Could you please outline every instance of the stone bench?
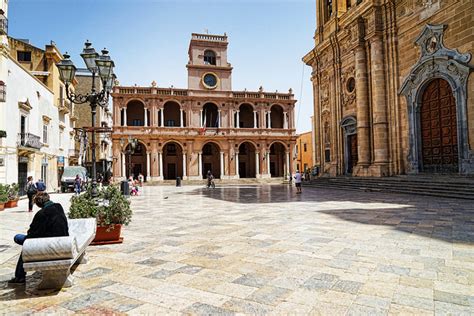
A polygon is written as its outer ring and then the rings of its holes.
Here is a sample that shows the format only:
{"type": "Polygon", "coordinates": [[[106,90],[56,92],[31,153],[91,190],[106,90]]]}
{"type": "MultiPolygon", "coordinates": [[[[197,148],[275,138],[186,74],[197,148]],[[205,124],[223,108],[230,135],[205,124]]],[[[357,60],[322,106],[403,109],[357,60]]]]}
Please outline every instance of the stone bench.
{"type": "Polygon", "coordinates": [[[42,280],[37,289],[58,289],[72,286],[73,278],[70,272],[70,268],[75,264],[82,263],[86,263],[85,256],[85,250],[95,237],[96,231],[96,218],[88,218],[84,219],[68,219],[69,236],[61,237],[38,238],[26,239],[23,245],[22,253],[23,265],[25,271],[41,271],[43,276],[42,280]]]}

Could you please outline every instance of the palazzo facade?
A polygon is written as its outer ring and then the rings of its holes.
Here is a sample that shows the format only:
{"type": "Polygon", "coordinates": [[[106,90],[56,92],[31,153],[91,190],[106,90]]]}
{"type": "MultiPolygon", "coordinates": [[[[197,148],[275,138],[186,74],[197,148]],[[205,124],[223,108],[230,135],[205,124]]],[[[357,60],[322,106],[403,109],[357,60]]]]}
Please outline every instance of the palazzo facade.
{"type": "Polygon", "coordinates": [[[168,88],[159,88],[154,81],[150,87],[131,87],[115,86],[113,93],[113,105],[114,123],[112,141],[114,159],[113,164],[113,176],[118,177],[138,176],[141,172],[147,180],[156,181],[170,180],[179,178],[192,180],[203,179],[209,169],[218,179],[260,178],[283,177],[292,172],[296,157],[293,156],[296,139],[294,120],[294,110],[296,101],[291,90],[287,93],[265,92],[262,87],[257,91],[232,91],[232,66],[227,60],[227,51],[228,43],[226,35],[193,34],[189,45],[188,80],[188,89],[168,88]],[[138,146],[131,152],[131,142],[134,138],[138,140],[138,146]]]}
{"type": "Polygon", "coordinates": [[[317,0],[317,26],[314,39],[316,45],[302,60],[313,69],[312,78],[314,98],[315,164],[320,166],[323,175],[386,176],[399,174],[444,173],[474,174],[474,84],[472,54],[474,50],[474,2],[465,0],[396,0],[317,0]]]}

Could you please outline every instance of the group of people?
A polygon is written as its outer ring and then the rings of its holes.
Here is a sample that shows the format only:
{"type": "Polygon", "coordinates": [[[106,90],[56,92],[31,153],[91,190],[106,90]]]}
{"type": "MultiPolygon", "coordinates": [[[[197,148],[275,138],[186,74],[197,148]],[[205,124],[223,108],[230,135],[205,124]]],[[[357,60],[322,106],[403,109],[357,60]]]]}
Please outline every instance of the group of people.
{"type": "Polygon", "coordinates": [[[131,175],[128,180],[128,181],[130,192],[130,194],[135,196],[139,195],[139,187],[142,187],[144,181],[144,177],[142,173],[139,173],[138,177],[135,180],[131,175]]]}

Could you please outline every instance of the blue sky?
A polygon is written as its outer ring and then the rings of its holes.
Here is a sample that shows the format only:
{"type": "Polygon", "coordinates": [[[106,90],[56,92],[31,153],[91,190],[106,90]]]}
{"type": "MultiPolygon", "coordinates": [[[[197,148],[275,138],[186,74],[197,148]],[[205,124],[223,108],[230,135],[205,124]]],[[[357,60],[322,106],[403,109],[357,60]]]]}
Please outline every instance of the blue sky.
{"type": "Polygon", "coordinates": [[[103,0],[9,0],[9,34],[14,37],[29,39],[34,46],[42,47],[53,39],[62,52],[69,51],[77,66],[83,67],[80,55],[85,40],[89,39],[97,50],[107,47],[116,64],[116,71],[121,85],[140,85],[149,86],[154,79],[160,87],[187,87],[187,72],[185,66],[188,60],[187,52],[191,33],[202,33],[207,29],[210,34],[222,34],[226,32],[229,37],[228,59],[233,66],[233,90],[257,90],[262,85],[266,91],[287,92],[291,87],[298,101],[296,111],[298,132],[309,131],[311,127],[312,99],[310,76],[311,69],[303,65],[301,58],[312,48],[315,23],[315,0],[309,0],[103,0]]]}

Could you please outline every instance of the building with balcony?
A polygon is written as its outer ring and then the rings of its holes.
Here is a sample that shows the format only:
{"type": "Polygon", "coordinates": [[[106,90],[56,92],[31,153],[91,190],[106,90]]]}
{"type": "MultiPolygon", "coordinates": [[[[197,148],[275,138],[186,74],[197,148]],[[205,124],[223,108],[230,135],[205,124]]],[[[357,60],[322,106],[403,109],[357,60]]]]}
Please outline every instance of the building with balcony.
{"type": "MultiPolygon", "coordinates": [[[[73,110],[61,92],[62,85],[55,64],[63,57],[54,44],[48,45],[45,50],[38,49],[26,42],[13,39],[5,34],[1,35],[0,56],[0,128],[1,134],[6,134],[6,138],[0,138],[0,183],[20,183],[21,190],[27,177],[31,175],[36,180],[41,178],[46,182],[48,192],[57,190],[62,168],[68,164],[68,157],[71,141],[73,139],[72,128],[69,116],[73,110]]],[[[2,13],[7,18],[7,1],[0,0],[2,13]]]]}
{"type": "Polygon", "coordinates": [[[322,175],[386,176],[401,174],[437,173],[474,174],[474,94],[474,87],[472,54],[474,50],[474,40],[472,32],[474,25],[474,1],[454,1],[431,0],[422,1],[404,0],[349,0],[345,1],[317,0],[317,24],[314,39],[315,46],[302,60],[311,67],[314,98],[315,163],[321,166],[322,175]]]}
{"type": "Polygon", "coordinates": [[[291,90],[287,93],[267,92],[261,88],[257,91],[232,91],[232,66],[227,60],[227,35],[193,34],[189,45],[188,80],[188,89],[168,88],[159,88],[154,81],[150,87],[133,87],[115,86],[113,93],[114,121],[113,136],[114,176],[119,177],[137,176],[140,172],[149,180],[158,181],[178,178],[194,180],[203,179],[209,169],[216,178],[225,179],[283,177],[293,171],[295,162],[292,154],[296,141],[294,119],[295,100],[291,90]],[[138,139],[139,143],[134,152],[130,154],[130,139],[138,139]]]}

